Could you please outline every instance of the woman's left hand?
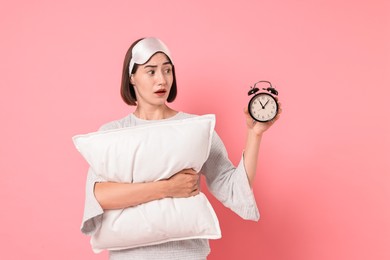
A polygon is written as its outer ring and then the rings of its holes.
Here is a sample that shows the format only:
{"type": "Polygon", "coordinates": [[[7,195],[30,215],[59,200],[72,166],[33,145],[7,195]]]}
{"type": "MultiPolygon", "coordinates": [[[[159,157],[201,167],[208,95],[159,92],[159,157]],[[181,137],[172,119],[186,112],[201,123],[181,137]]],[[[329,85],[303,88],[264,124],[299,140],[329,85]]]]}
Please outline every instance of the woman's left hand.
{"type": "Polygon", "coordinates": [[[246,116],[246,122],[248,130],[250,130],[254,132],[255,134],[260,135],[261,135],[271,127],[280,117],[281,112],[282,112],[281,104],[282,103],[278,102],[279,110],[277,116],[272,120],[268,122],[259,122],[254,120],[250,115],[247,107],[244,110],[244,112],[246,116]]]}

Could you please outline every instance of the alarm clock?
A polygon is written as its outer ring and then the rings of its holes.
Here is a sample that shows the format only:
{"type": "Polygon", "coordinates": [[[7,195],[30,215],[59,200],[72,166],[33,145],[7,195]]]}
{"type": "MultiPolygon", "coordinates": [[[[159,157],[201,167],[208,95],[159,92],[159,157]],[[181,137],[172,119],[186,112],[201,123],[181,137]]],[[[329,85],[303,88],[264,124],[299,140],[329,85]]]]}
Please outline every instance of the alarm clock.
{"type": "Polygon", "coordinates": [[[260,122],[268,122],[272,120],[277,116],[279,108],[277,100],[278,91],[272,87],[272,84],[268,81],[260,81],[254,84],[254,85],[248,93],[248,96],[254,95],[250,100],[248,106],[248,110],[249,114],[255,121],[260,122]],[[269,85],[269,87],[261,89],[260,93],[259,91],[260,89],[256,87],[257,83],[265,83],[269,85]]]}

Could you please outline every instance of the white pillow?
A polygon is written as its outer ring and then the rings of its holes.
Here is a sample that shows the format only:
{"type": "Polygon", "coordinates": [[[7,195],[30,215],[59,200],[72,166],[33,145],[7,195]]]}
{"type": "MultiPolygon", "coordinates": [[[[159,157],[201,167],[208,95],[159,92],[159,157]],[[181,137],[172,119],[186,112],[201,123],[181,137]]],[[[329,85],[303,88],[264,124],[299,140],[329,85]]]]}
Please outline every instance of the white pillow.
{"type": "MultiPolygon", "coordinates": [[[[215,123],[215,115],[204,115],[181,120],[172,120],[153,123],[137,126],[97,132],[73,137],[74,144],[98,176],[108,181],[121,182],[147,182],[165,179],[186,168],[191,168],[199,172],[209,155],[215,123]]],[[[201,193],[189,198],[166,198],[119,210],[105,210],[101,227],[92,235],[91,242],[93,250],[97,253],[104,249],[111,250],[118,250],[162,243],[170,241],[199,238],[210,239],[216,239],[222,237],[217,217],[205,194],[201,193]]]]}

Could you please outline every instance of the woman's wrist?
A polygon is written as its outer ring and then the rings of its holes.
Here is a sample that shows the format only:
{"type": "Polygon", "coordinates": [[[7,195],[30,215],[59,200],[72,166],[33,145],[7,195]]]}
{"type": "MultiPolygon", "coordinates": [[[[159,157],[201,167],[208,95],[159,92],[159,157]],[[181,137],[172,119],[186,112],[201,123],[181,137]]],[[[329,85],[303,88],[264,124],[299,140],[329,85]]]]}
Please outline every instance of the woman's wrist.
{"type": "Polygon", "coordinates": [[[253,128],[249,128],[251,129],[248,129],[247,134],[248,138],[250,138],[254,140],[259,139],[261,139],[265,131],[259,131],[253,128]]]}
{"type": "Polygon", "coordinates": [[[168,180],[162,180],[155,182],[157,186],[156,185],[157,195],[158,199],[164,199],[162,198],[172,197],[170,193],[169,182],[168,180]]]}

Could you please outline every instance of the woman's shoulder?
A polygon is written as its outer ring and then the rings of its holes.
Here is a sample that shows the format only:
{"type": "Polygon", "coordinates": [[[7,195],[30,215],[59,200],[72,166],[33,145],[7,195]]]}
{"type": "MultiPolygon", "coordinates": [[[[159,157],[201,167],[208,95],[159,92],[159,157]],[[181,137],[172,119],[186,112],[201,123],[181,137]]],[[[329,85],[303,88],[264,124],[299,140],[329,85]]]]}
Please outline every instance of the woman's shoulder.
{"type": "Polygon", "coordinates": [[[131,119],[130,115],[128,115],[120,119],[114,120],[111,121],[104,124],[100,126],[99,131],[103,131],[115,129],[131,126],[131,119]]]}
{"type": "Polygon", "coordinates": [[[177,113],[176,116],[175,115],[173,119],[179,120],[182,119],[190,118],[198,116],[199,115],[187,113],[185,112],[181,112],[181,111],[177,113]]]}

